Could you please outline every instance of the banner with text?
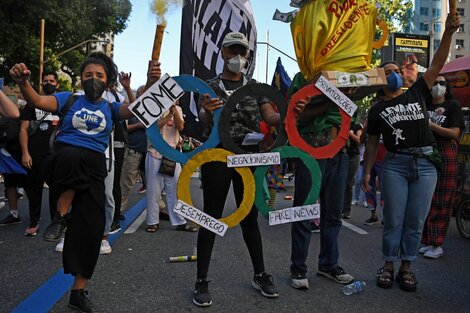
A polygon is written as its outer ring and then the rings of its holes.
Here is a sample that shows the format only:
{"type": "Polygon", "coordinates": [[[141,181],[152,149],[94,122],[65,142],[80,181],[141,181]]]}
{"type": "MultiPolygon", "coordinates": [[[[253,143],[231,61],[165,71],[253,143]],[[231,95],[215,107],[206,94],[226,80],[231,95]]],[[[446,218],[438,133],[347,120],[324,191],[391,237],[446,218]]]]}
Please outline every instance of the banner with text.
{"type": "Polygon", "coordinates": [[[196,208],[180,200],[179,199],[174,208],[174,211],[181,216],[194,222],[199,225],[216,234],[223,237],[228,228],[228,225],[196,208]]]}
{"type": "Polygon", "coordinates": [[[167,74],[165,74],[145,92],[129,106],[129,110],[148,128],[163,115],[163,113],[169,109],[184,93],[184,90],[167,74]]]}
{"type": "Polygon", "coordinates": [[[304,220],[308,220],[320,218],[320,204],[314,204],[312,205],[308,205],[288,208],[279,210],[271,211],[269,213],[269,224],[270,226],[282,224],[295,222],[304,220]]]}
{"type": "MultiPolygon", "coordinates": [[[[217,1],[203,0],[186,0],[183,8],[181,28],[180,55],[180,74],[189,74],[204,80],[210,79],[222,72],[224,63],[220,51],[223,39],[227,33],[236,31],[245,34],[248,40],[250,49],[247,67],[242,71],[251,77],[254,71],[256,62],[256,31],[252,8],[249,0],[221,0],[217,1]]],[[[185,127],[183,133],[201,140],[202,131],[198,119],[196,100],[189,94],[182,99],[183,113],[185,117],[185,127]]]]}

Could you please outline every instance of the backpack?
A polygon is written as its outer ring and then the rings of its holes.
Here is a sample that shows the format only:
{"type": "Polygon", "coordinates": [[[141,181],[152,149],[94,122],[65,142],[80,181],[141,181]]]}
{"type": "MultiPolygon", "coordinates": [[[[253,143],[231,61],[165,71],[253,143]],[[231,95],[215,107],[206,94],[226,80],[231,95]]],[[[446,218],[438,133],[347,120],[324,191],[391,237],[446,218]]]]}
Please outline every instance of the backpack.
{"type": "Polygon", "coordinates": [[[20,120],[18,119],[2,117],[0,119],[0,147],[4,148],[10,144],[16,142],[14,141],[19,142],[20,120]]]}

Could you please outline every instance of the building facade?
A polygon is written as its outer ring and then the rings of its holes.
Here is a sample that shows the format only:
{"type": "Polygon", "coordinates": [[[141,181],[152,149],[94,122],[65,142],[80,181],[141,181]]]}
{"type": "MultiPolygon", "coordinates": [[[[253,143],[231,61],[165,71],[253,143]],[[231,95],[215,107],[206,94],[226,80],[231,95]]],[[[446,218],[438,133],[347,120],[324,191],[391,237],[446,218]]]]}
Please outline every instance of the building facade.
{"type": "MultiPolygon", "coordinates": [[[[440,43],[440,39],[445,28],[445,22],[448,11],[448,0],[414,0],[414,15],[411,29],[413,34],[429,35],[432,43],[431,48],[431,56],[433,55],[440,43]]],[[[449,56],[449,60],[451,60],[464,56],[470,55],[470,0],[457,0],[457,10],[461,18],[461,25],[459,29],[454,35],[449,56]]]]}

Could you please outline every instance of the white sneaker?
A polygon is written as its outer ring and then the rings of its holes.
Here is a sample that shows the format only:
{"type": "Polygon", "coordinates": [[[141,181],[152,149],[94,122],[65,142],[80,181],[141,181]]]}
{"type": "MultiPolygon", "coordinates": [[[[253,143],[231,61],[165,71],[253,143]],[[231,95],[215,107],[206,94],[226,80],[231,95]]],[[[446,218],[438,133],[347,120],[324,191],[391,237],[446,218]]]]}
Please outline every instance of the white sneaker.
{"type": "Polygon", "coordinates": [[[422,247],[417,251],[421,254],[424,254],[425,253],[432,248],[434,247],[431,245],[427,245],[422,247]]]}
{"type": "Polygon", "coordinates": [[[1,210],[4,206],[5,208],[5,204],[6,205],[4,201],[0,201],[0,208],[1,210]]]}
{"type": "Polygon", "coordinates": [[[58,244],[56,245],[55,250],[57,252],[63,253],[61,252],[63,252],[64,244],[64,238],[61,238],[58,244]]]}
{"type": "Polygon", "coordinates": [[[359,202],[356,200],[352,200],[351,203],[351,205],[355,205],[359,202]]]}
{"type": "Polygon", "coordinates": [[[101,255],[110,254],[112,251],[112,249],[108,241],[104,239],[101,242],[100,253],[101,255]]]}
{"type": "Polygon", "coordinates": [[[366,209],[368,206],[368,205],[367,201],[364,200],[363,203],[363,205],[366,209]]]}
{"type": "Polygon", "coordinates": [[[424,257],[428,258],[437,259],[443,256],[443,249],[439,246],[435,247],[433,247],[427,251],[424,255],[424,257]]]}

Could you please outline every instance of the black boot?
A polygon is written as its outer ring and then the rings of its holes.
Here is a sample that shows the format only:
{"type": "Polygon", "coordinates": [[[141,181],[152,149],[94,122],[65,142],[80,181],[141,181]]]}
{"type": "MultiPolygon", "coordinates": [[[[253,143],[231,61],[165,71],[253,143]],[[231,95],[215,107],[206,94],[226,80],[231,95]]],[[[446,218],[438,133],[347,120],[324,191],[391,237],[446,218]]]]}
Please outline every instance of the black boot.
{"type": "Polygon", "coordinates": [[[69,216],[69,214],[62,216],[58,213],[57,213],[50,225],[47,227],[43,235],[43,238],[47,241],[56,241],[61,238],[61,237],[67,226],[67,220],[69,216]]]}
{"type": "Polygon", "coordinates": [[[92,309],[92,305],[90,301],[87,297],[88,293],[86,290],[82,289],[79,289],[75,290],[71,290],[68,306],[69,307],[76,310],[80,312],[93,312],[92,309]]]}

